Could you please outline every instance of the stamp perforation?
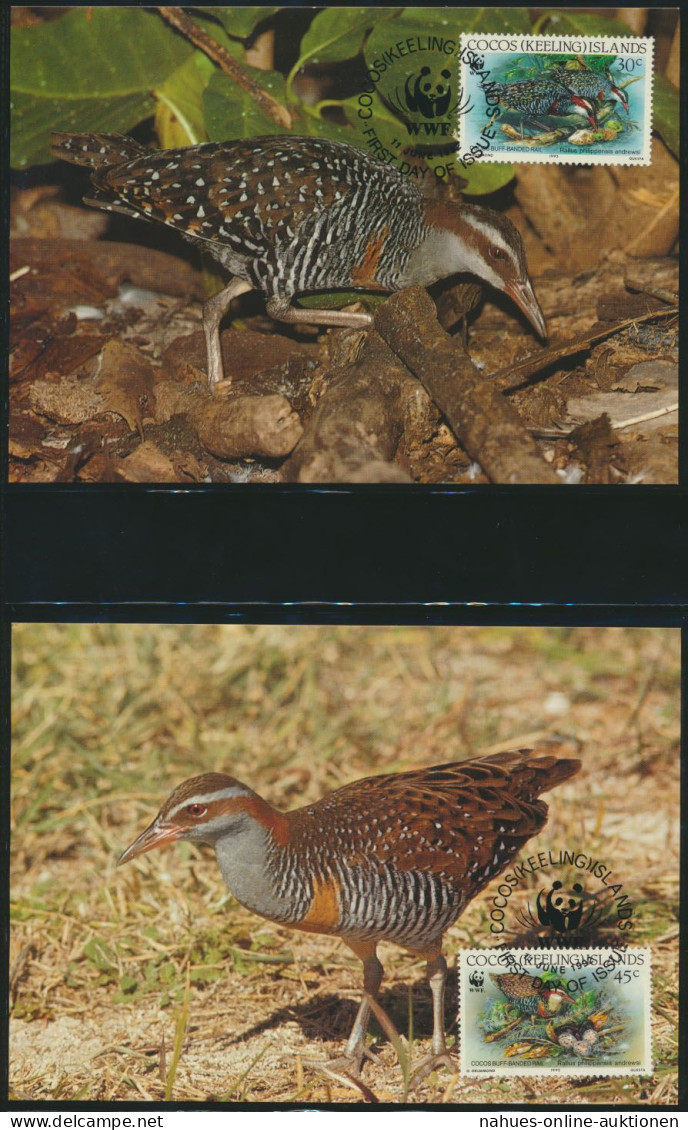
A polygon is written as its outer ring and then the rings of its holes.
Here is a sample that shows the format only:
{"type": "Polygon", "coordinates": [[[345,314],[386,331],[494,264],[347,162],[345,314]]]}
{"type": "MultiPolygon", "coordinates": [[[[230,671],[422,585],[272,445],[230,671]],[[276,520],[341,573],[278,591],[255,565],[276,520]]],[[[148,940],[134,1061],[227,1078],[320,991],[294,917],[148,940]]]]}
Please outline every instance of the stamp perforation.
{"type": "Polygon", "coordinates": [[[499,1076],[592,1078],[614,1076],[644,1076],[652,1074],[652,956],[649,948],[586,947],[581,949],[496,947],[461,950],[457,956],[458,1043],[462,1076],[485,1078],[499,1076]],[[492,985],[485,986],[488,968],[495,984],[494,992],[508,1001],[503,1030],[487,1030],[485,1016],[478,1007],[491,1000],[492,985]],[[602,1008],[585,1016],[575,1010],[589,1001],[609,1001],[609,1014],[602,1008]],[[533,1009],[538,1016],[538,1028],[526,1014],[533,1009]],[[559,978],[552,974],[552,967],[560,972],[559,978]]]}
{"type": "MultiPolygon", "coordinates": [[[[459,150],[469,164],[477,160],[498,164],[534,164],[628,166],[649,166],[652,161],[652,102],[654,90],[654,37],[622,36],[549,36],[517,35],[501,36],[491,33],[462,33],[460,52],[460,88],[473,105],[471,110],[459,116],[459,150]],[[633,97],[634,111],[640,118],[636,136],[633,132],[623,151],[616,146],[624,132],[619,124],[616,138],[611,129],[599,131],[605,137],[596,139],[592,124],[595,120],[596,103],[592,107],[592,116],[586,129],[581,128],[551,142],[548,149],[535,148],[536,142],[529,139],[506,138],[502,132],[507,124],[490,117],[487,136],[485,123],[479,124],[481,106],[487,107],[485,91],[485,71],[491,77],[507,64],[509,56],[528,54],[539,56],[570,54],[571,59],[589,59],[605,54],[623,56],[619,49],[621,43],[637,46],[645,65],[641,76],[644,89],[633,97]],[[482,57],[484,73],[479,77],[475,62],[482,57]],[[568,138],[580,135],[578,149],[568,138]],[[490,135],[489,149],[484,148],[484,139],[490,135]]],[[[541,108],[545,96],[547,71],[543,69],[542,78],[533,79],[531,95],[541,108]],[[541,98],[537,99],[537,81],[541,98]]],[[[575,95],[571,109],[582,116],[591,111],[580,105],[581,96],[575,95]]],[[[521,133],[526,115],[521,120],[521,133]]]]}

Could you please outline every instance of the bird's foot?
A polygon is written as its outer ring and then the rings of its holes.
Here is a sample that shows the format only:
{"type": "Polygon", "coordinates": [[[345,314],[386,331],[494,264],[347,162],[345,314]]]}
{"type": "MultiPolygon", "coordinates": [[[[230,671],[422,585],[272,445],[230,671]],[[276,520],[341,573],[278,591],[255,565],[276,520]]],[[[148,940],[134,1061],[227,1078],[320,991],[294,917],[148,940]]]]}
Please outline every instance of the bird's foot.
{"type": "Polygon", "coordinates": [[[376,1064],[380,1063],[379,1057],[368,1048],[364,1047],[326,1061],[308,1059],[303,1061],[305,1066],[310,1067],[326,1077],[360,1092],[366,1101],[374,1104],[379,1101],[375,1095],[360,1077],[363,1061],[367,1059],[376,1064]]]}
{"type": "Polygon", "coordinates": [[[347,1051],[343,1054],[327,1061],[323,1061],[312,1059],[304,1060],[305,1064],[315,1069],[334,1074],[342,1074],[359,1077],[364,1063],[367,1059],[374,1064],[380,1065],[381,1061],[376,1053],[370,1048],[364,1045],[359,1045],[352,1051],[347,1051]]]}
{"type": "Polygon", "coordinates": [[[226,395],[236,388],[236,385],[231,378],[223,378],[209,385],[211,393],[215,395],[226,395]]]}
{"type": "Polygon", "coordinates": [[[422,1082],[434,1071],[441,1067],[445,1067],[453,1074],[458,1074],[459,1070],[459,1064],[446,1050],[438,1053],[433,1053],[427,1056],[422,1060],[413,1073],[409,1082],[409,1090],[413,1090],[422,1082]]]}

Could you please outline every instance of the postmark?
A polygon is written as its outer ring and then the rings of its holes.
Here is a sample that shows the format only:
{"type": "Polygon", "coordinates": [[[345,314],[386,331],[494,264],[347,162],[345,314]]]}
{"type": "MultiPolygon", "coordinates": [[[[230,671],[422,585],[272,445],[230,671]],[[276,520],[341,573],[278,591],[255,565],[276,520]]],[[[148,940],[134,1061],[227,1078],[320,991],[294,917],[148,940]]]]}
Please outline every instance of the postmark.
{"type": "Polygon", "coordinates": [[[476,161],[574,164],[643,165],[651,164],[653,37],[598,37],[570,35],[554,36],[463,33],[459,53],[460,87],[467,110],[458,116],[461,163],[465,169],[476,161]]]}
{"type": "Polygon", "coordinates": [[[358,143],[404,175],[422,181],[446,178],[452,169],[457,148],[457,119],[467,107],[458,82],[458,41],[450,13],[440,15],[439,10],[433,24],[435,32],[429,35],[423,21],[403,20],[404,32],[393,35],[394,24],[388,29],[386,24],[374,30],[367,46],[365,82],[356,97],[350,112],[358,143]]]}
{"type": "Polygon", "coordinates": [[[570,845],[546,848],[521,859],[500,876],[499,882],[492,890],[488,911],[490,933],[495,943],[512,947],[561,944],[570,947],[624,947],[631,944],[638,917],[637,900],[632,890],[627,887],[616,864],[594,853],[570,845]]]}
{"type": "Polygon", "coordinates": [[[649,948],[588,948],[584,949],[552,948],[548,949],[472,949],[458,952],[461,1073],[473,1077],[512,1075],[623,1076],[651,1074],[651,956],[649,948]]]}

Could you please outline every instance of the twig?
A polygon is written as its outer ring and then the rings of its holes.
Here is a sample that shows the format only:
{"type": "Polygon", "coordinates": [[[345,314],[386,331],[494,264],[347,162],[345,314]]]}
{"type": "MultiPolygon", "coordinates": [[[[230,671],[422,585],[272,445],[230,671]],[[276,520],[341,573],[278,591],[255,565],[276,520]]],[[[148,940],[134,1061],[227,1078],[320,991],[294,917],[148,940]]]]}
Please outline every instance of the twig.
{"type": "Polygon", "coordinates": [[[678,401],[669,406],[617,423],[612,422],[613,429],[618,430],[656,418],[673,413],[678,411],[679,406],[678,401]]]}
{"type": "Polygon", "coordinates": [[[477,461],[492,482],[556,484],[560,481],[556,473],[543,458],[517,413],[495,386],[493,381],[485,378],[472,363],[469,357],[442,329],[437,320],[434,305],[424,288],[412,287],[391,296],[375,313],[375,328],[397,356],[419,380],[442,413],[467,454],[477,461]]]}
{"type": "Polygon", "coordinates": [[[572,340],[528,356],[521,362],[500,370],[490,377],[490,383],[502,391],[512,390],[524,383],[527,379],[564,358],[587,350],[590,346],[611,336],[630,325],[639,324],[660,317],[677,316],[679,307],[675,305],[663,310],[655,310],[643,315],[637,316],[607,325],[598,324],[590,331],[572,340]]]}
{"type": "Polygon", "coordinates": [[[400,1064],[404,1081],[404,1092],[408,1093],[411,1074],[411,1061],[410,1056],[405,1050],[400,1036],[392,1021],[380,1004],[372,995],[365,993],[364,996],[367,1000],[371,1010],[376,1019],[393,1046],[400,1064]]]}
{"type": "Polygon", "coordinates": [[[249,94],[263,112],[273,119],[277,124],[291,130],[292,122],[291,114],[276,99],[257,84],[231,56],[224,47],[217,43],[198,25],[187,16],[180,7],[157,6],[160,15],[186,38],[202,51],[214,62],[239,86],[249,94]]]}
{"type": "Polygon", "coordinates": [[[523,138],[519,138],[519,144],[525,148],[534,148],[548,146],[558,141],[567,139],[575,130],[574,127],[561,127],[557,129],[552,129],[535,137],[523,138]]]}
{"type": "Polygon", "coordinates": [[[654,661],[631,710],[624,722],[615,740],[620,741],[626,735],[638,717],[642,708],[646,701],[649,694],[652,689],[658,674],[661,657],[657,656],[654,661]]]}
{"type": "Polygon", "coordinates": [[[627,289],[646,295],[668,304],[672,305],[676,305],[678,298],[677,293],[666,288],[650,286],[635,281],[627,275],[625,279],[625,284],[627,289]]]}
{"type": "MultiPolygon", "coordinates": [[[[617,423],[611,418],[610,425],[615,431],[653,419],[668,415],[678,411],[678,403],[617,423]]],[[[538,440],[549,440],[568,439],[580,425],[576,424],[575,426],[567,430],[563,426],[559,428],[530,428],[529,433],[538,440]]]]}
{"type": "MultiPolygon", "coordinates": [[[[269,1045],[265,1045],[252,1060],[248,1066],[222,1097],[220,1101],[224,1102],[228,1102],[238,1089],[246,1080],[249,1074],[252,1070],[266,1053],[269,1045]]],[[[244,1098],[243,1093],[240,1097],[240,1101],[244,1098]]]]}
{"type": "Polygon", "coordinates": [[[163,1028],[161,1039],[159,1058],[159,1077],[162,1083],[165,1083],[167,1075],[167,1061],[166,1050],[165,1033],[163,1028]]]}

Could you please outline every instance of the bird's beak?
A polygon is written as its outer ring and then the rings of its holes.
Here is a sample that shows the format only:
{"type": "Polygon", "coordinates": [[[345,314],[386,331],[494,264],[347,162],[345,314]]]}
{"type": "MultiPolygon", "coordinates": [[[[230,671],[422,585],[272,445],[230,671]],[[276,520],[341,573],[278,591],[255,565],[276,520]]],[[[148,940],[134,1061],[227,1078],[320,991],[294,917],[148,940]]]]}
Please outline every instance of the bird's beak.
{"type": "Polygon", "coordinates": [[[615,86],[612,86],[612,94],[615,96],[616,100],[620,102],[628,115],[630,114],[628,98],[624,91],[615,86]]]}
{"type": "Polygon", "coordinates": [[[507,282],[504,288],[506,294],[510,297],[523,313],[542,339],[547,341],[547,331],[545,319],[532,287],[531,281],[527,277],[507,282]]]}
{"type": "Polygon", "coordinates": [[[150,851],[157,847],[177,839],[179,834],[179,829],[170,825],[158,824],[157,817],[150,826],[144,830],[132,844],[122,853],[117,862],[117,867],[140,855],[150,851]]]}

